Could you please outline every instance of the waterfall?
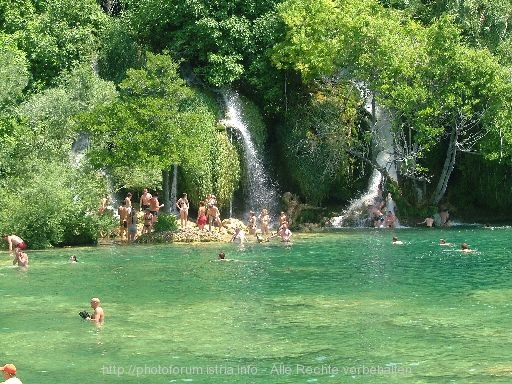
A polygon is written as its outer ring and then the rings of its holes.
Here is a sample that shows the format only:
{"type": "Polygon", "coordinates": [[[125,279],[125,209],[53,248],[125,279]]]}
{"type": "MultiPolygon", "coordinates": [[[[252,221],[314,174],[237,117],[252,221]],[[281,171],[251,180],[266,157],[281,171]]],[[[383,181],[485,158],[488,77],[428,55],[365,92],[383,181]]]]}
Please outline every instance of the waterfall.
{"type": "MultiPolygon", "coordinates": [[[[397,182],[397,172],[394,160],[393,137],[391,126],[392,120],[389,112],[375,104],[374,97],[368,89],[363,84],[356,84],[361,91],[361,94],[365,101],[365,109],[372,114],[373,125],[372,130],[373,145],[377,153],[376,161],[379,166],[386,169],[390,177],[397,182]]],[[[371,209],[375,202],[384,198],[382,195],[382,175],[380,171],[374,169],[369,181],[367,191],[357,198],[353,200],[340,216],[334,217],[330,220],[333,227],[338,228],[346,226],[355,226],[357,227],[370,226],[371,209]]]]}
{"type": "Polygon", "coordinates": [[[70,158],[71,165],[75,168],[79,168],[87,150],[89,146],[89,136],[84,133],[79,133],[77,137],[73,143],[71,147],[70,158]]]}
{"type": "Polygon", "coordinates": [[[171,185],[170,198],[170,207],[169,212],[172,213],[176,213],[177,211],[176,205],[177,197],[177,181],[178,165],[174,163],[173,168],[173,176],[171,185]]]}
{"type": "Polygon", "coordinates": [[[248,125],[244,118],[244,116],[241,99],[237,92],[233,91],[226,91],[223,95],[226,108],[226,115],[222,123],[225,126],[232,129],[237,132],[243,146],[243,152],[245,163],[245,168],[247,173],[246,190],[247,198],[245,205],[248,209],[257,212],[261,212],[261,209],[266,208],[271,212],[276,212],[278,205],[278,193],[264,166],[263,160],[252,140],[248,125]]]}

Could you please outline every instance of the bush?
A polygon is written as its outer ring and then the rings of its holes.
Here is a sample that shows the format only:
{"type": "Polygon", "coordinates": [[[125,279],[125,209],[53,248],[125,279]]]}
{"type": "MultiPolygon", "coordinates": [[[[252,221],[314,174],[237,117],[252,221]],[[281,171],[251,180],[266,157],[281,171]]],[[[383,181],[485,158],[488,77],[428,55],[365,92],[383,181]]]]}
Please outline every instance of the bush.
{"type": "Polygon", "coordinates": [[[174,231],[176,231],[178,227],[177,219],[175,215],[162,213],[158,215],[158,218],[154,225],[154,228],[155,232],[174,231]]]}
{"type": "Polygon", "coordinates": [[[26,240],[30,248],[34,249],[47,248],[54,246],[93,244],[97,241],[100,231],[107,231],[118,226],[112,215],[102,216],[96,214],[101,186],[92,174],[87,173],[83,170],[75,169],[66,164],[47,163],[39,167],[35,165],[21,180],[9,183],[0,193],[0,226],[3,233],[15,233],[26,240]],[[16,199],[11,198],[16,195],[16,199]]]}

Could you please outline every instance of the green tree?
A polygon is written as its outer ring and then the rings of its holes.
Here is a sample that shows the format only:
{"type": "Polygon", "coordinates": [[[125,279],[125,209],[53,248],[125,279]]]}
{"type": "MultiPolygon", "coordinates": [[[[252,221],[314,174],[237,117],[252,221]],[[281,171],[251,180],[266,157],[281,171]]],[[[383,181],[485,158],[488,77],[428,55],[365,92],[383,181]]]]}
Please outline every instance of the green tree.
{"type": "Polygon", "coordinates": [[[2,3],[5,12],[3,28],[13,36],[19,48],[25,52],[30,64],[33,84],[35,88],[44,88],[57,83],[57,78],[63,70],[70,70],[78,63],[87,62],[91,63],[98,45],[98,37],[107,21],[108,17],[94,0],[88,0],[77,2],[69,0],[58,0],[49,2],[41,1],[26,1],[20,2],[2,3]]]}
{"type": "Polygon", "coordinates": [[[28,240],[31,247],[45,247],[65,244],[94,243],[98,236],[98,228],[103,220],[95,214],[101,192],[105,190],[105,179],[83,162],[75,162],[72,155],[72,145],[77,138],[77,128],[73,119],[75,115],[108,100],[116,94],[112,84],[103,81],[94,75],[90,66],[77,67],[63,77],[60,86],[33,95],[15,109],[15,114],[8,121],[10,130],[4,139],[0,152],[0,167],[2,174],[0,200],[0,226],[6,230],[15,231],[28,240]]]}
{"type": "Polygon", "coordinates": [[[6,108],[13,106],[22,99],[24,90],[28,84],[29,78],[28,62],[23,51],[18,50],[11,36],[0,33],[0,61],[2,65],[0,68],[0,110],[5,111],[6,108]]]}
{"type": "Polygon", "coordinates": [[[377,2],[369,0],[364,2],[350,1],[339,2],[329,1],[290,0],[280,5],[280,12],[288,28],[286,40],[276,46],[273,55],[278,66],[289,66],[300,72],[306,81],[323,76],[331,76],[337,72],[353,81],[361,81],[376,94],[379,102],[394,112],[396,129],[395,137],[402,138],[402,164],[412,164],[413,171],[404,168],[401,176],[416,177],[416,170],[426,170],[421,165],[421,158],[440,143],[447,148],[444,163],[439,170],[439,177],[432,192],[431,201],[436,204],[442,199],[455,164],[457,151],[476,151],[485,155],[483,144],[503,150],[511,125],[510,117],[506,109],[509,97],[508,71],[487,51],[468,48],[461,41],[460,32],[446,16],[427,29],[407,20],[397,11],[381,7],[377,2]],[[492,144],[486,139],[500,135],[501,144],[492,144]]]}
{"type": "Polygon", "coordinates": [[[157,52],[167,48],[178,59],[185,59],[195,74],[208,83],[216,86],[227,85],[241,78],[255,58],[254,52],[258,51],[257,43],[261,41],[255,32],[269,33],[255,27],[259,17],[274,9],[279,0],[266,0],[255,2],[251,0],[230,0],[226,1],[188,0],[180,1],[144,0],[142,1],[129,1],[126,15],[132,28],[137,31],[142,44],[157,52]]]}
{"type": "MultiPolygon", "coordinates": [[[[136,159],[139,167],[168,171],[174,163],[182,165],[193,175],[192,179],[195,183],[193,190],[212,191],[213,181],[217,179],[213,169],[204,164],[210,157],[210,148],[221,148],[221,142],[216,135],[217,129],[216,117],[201,93],[187,86],[178,73],[178,64],[167,55],[155,55],[148,52],[145,66],[141,69],[130,69],[120,86],[121,97],[113,103],[105,105],[84,117],[82,121],[92,135],[92,145],[88,155],[97,166],[117,167],[125,164],[128,159],[136,159]]],[[[228,185],[234,185],[233,180],[227,179],[228,185]]],[[[237,175],[238,171],[235,167],[233,175],[237,175]]],[[[226,165],[233,165],[228,161],[226,165]]]]}

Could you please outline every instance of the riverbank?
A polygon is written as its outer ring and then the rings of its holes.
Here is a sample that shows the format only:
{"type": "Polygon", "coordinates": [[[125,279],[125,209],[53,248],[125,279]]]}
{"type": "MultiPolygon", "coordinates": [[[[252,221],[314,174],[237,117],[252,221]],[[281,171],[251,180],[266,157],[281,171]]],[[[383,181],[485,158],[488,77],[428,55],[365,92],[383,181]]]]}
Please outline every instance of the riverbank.
{"type": "MultiPolygon", "coordinates": [[[[236,227],[241,228],[246,234],[246,242],[257,242],[256,236],[248,235],[247,227],[242,221],[232,218],[223,220],[221,228],[212,227],[210,232],[207,225],[201,230],[193,221],[188,221],[186,227],[171,231],[165,231],[153,232],[145,234],[141,234],[141,228],[139,228],[139,232],[136,238],[133,242],[135,244],[149,244],[172,243],[189,243],[200,242],[204,243],[215,242],[230,242],[236,227]]],[[[103,238],[98,241],[98,245],[123,244],[130,244],[125,238],[117,237],[113,238],[103,238]]]]}

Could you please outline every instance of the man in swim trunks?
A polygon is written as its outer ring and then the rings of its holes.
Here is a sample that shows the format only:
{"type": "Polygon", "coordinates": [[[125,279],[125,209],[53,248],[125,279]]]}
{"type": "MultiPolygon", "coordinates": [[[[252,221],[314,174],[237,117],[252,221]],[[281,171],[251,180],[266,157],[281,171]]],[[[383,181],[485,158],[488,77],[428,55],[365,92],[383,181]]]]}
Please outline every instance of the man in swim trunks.
{"type": "Polygon", "coordinates": [[[8,243],[9,247],[9,253],[13,253],[13,252],[17,254],[20,250],[21,251],[25,250],[27,246],[25,241],[20,237],[16,235],[9,235],[5,234],[1,237],[8,243]]]}
{"type": "Polygon", "coordinates": [[[127,207],[126,206],[126,202],[124,199],[121,203],[121,205],[118,209],[119,220],[120,220],[119,234],[121,241],[123,240],[124,236],[129,237],[127,236],[128,220],[129,212],[127,207]]]}
{"type": "Polygon", "coordinates": [[[153,196],[149,193],[147,188],[145,188],[140,198],[140,210],[143,211],[150,206],[150,200],[152,197],[153,196]]]}
{"type": "Polygon", "coordinates": [[[208,214],[209,230],[211,233],[211,229],[212,225],[216,226],[220,229],[222,227],[222,223],[220,219],[220,212],[217,206],[210,204],[208,208],[208,214]]]}
{"type": "Polygon", "coordinates": [[[151,213],[153,216],[153,222],[154,224],[157,220],[157,217],[159,213],[160,208],[164,207],[164,204],[160,204],[157,193],[155,193],[152,197],[149,202],[150,204],[149,208],[151,213]]]}

